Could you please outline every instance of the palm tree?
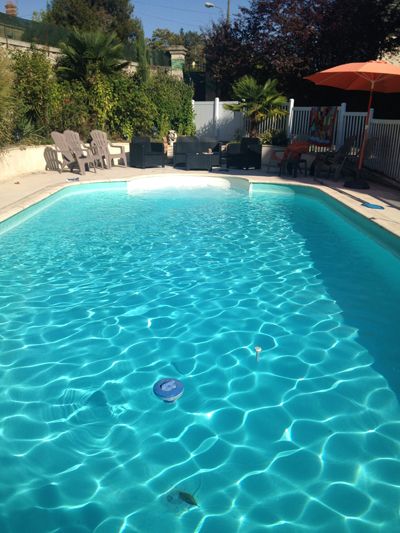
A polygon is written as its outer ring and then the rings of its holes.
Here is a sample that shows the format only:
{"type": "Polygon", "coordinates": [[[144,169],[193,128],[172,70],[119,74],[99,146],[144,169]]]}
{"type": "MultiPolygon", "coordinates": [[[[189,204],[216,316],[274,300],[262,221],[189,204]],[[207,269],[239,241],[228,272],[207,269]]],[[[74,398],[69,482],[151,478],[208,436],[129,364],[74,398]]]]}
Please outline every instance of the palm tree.
{"type": "Polygon", "coordinates": [[[124,47],[117,37],[115,33],[110,33],[106,34],[100,31],[88,32],[75,30],[71,34],[68,41],[60,45],[63,55],[59,63],[58,70],[61,77],[65,79],[74,80],[88,81],[97,74],[111,75],[125,67],[129,63],[123,60],[124,47]]]}
{"type": "Polygon", "coordinates": [[[287,112],[281,107],[288,102],[285,97],[278,91],[277,86],[278,81],[275,79],[269,79],[263,85],[258,83],[252,76],[246,75],[233,84],[232,89],[234,96],[240,102],[233,104],[224,104],[224,108],[233,111],[241,111],[249,121],[250,136],[254,138],[257,134],[257,126],[263,119],[285,115],[287,112]]]}

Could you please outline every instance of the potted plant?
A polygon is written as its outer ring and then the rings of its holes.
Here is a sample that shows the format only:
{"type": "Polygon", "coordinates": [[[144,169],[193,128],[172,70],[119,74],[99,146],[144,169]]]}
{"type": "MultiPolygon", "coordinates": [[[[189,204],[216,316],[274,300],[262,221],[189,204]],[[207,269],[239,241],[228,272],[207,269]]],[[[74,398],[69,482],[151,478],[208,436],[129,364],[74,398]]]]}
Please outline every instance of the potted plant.
{"type": "Polygon", "coordinates": [[[262,166],[268,168],[271,166],[278,166],[279,160],[280,159],[279,154],[275,159],[273,155],[283,151],[288,144],[289,140],[285,131],[283,130],[270,130],[265,132],[261,135],[262,147],[262,166]]]}

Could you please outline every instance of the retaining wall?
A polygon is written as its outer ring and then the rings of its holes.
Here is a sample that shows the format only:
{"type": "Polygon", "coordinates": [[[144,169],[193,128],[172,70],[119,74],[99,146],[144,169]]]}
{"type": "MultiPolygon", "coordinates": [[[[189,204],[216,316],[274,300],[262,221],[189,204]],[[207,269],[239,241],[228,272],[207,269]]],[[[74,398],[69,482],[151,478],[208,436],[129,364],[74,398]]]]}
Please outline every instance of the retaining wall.
{"type": "Polygon", "coordinates": [[[0,152],[0,181],[6,181],[10,179],[16,178],[22,175],[37,172],[45,172],[44,148],[49,145],[40,145],[38,146],[29,146],[13,147],[7,150],[0,152]]]}

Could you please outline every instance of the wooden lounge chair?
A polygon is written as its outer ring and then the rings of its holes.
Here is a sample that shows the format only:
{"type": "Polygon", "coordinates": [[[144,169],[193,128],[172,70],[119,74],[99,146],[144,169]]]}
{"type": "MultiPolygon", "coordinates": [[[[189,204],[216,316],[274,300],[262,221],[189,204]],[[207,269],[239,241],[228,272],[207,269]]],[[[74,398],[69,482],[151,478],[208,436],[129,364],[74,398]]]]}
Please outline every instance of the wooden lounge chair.
{"type": "MultiPolygon", "coordinates": [[[[57,170],[61,173],[65,167],[68,167],[72,172],[75,168],[79,170],[79,166],[76,158],[68,143],[66,138],[63,133],[55,131],[50,133],[55,146],[54,152],[58,159],[57,170]],[[58,157],[58,153],[61,157],[61,162],[58,157]]],[[[54,159],[54,153],[50,154],[49,151],[45,151],[46,169],[53,170],[52,165],[56,164],[53,162],[50,166],[49,159],[54,159]]]]}
{"type": "Polygon", "coordinates": [[[96,159],[89,145],[84,145],[81,140],[78,133],[71,130],[64,130],[64,136],[68,146],[70,150],[74,155],[76,161],[79,168],[79,172],[83,175],[85,174],[85,166],[87,165],[89,171],[91,164],[95,173],[96,171],[96,159]]]}
{"type": "Polygon", "coordinates": [[[91,147],[93,152],[97,158],[101,161],[102,165],[106,164],[107,168],[111,168],[114,160],[121,161],[126,168],[127,166],[127,160],[124,146],[116,144],[110,143],[107,137],[106,133],[100,130],[92,130],[90,134],[92,139],[91,143],[91,147]],[[113,153],[110,151],[110,147],[119,149],[119,153],[113,153]]]}
{"type": "Polygon", "coordinates": [[[61,173],[63,169],[63,164],[58,157],[58,154],[61,153],[59,150],[47,146],[44,150],[44,158],[46,162],[45,170],[57,171],[61,173]]]}

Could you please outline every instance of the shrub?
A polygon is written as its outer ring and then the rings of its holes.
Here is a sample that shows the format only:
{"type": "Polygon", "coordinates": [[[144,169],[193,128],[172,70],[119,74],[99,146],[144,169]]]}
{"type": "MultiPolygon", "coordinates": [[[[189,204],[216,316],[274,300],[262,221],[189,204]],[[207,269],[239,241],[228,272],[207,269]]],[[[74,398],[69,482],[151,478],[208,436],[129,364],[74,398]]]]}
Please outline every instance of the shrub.
{"type": "Polygon", "coordinates": [[[192,102],[193,94],[193,88],[184,82],[166,73],[158,73],[149,80],[147,85],[150,97],[157,108],[158,112],[155,118],[155,125],[160,136],[165,136],[169,129],[174,129],[180,134],[193,134],[195,131],[192,102]]]}
{"type": "Polygon", "coordinates": [[[101,74],[96,74],[87,84],[88,110],[90,117],[91,126],[97,129],[104,130],[109,119],[112,114],[115,107],[115,97],[119,99],[119,95],[114,95],[112,88],[112,82],[110,78],[101,74]]]}
{"type": "Polygon", "coordinates": [[[154,122],[157,115],[157,107],[150,98],[144,86],[137,78],[125,75],[121,75],[112,79],[112,86],[114,105],[112,112],[108,120],[107,128],[110,134],[114,137],[129,140],[135,135],[148,135],[152,134],[154,127],[154,122]]]}
{"type": "Polygon", "coordinates": [[[51,130],[63,131],[66,129],[71,129],[80,133],[85,137],[88,137],[91,126],[89,112],[87,91],[82,82],[74,81],[72,82],[59,82],[52,87],[50,98],[50,116],[49,118],[51,130]]]}
{"type": "Polygon", "coordinates": [[[14,78],[11,63],[6,54],[3,50],[0,50],[0,147],[1,147],[7,144],[11,141],[13,122],[13,108],[12,91],[14,78]]]}
{"type": "Polygon", "coordinates": [[[52,66],[45,53],[32,47],[29,51],[19,51],[14,54],[12,63],[15,76],[15,95],[18,102],[18,113],[16,117],[16,129],[27,123],[31,123],[33,128],[46,134],[49,132],[49,119],[51,95],[56,84],[56,80],[52,66]]]}
{"type": "MultiPolygon", "coordinates": [[[[6,59],[0,59],[0,94],[11,92],[13,72],[15,79],[15,110],[12,115],[14,123],[14,139],[35,142],[47,140],[52,130],[63,131],[67,129],[78,131],[84,138],[88,138],[90,130],[94,128],[105,130],[114,138],[130,140],[135,135],[165,136],[171,128],[182,134],[194,134],[192,102],[193,91],[190,85],[165,73],[161,73],[144,82],[139,75],[131,76],[124,72],[113,72],[112,76],[96,71],[89,78],[82,80],[58,80],[55,74],[55,69],[43,52],[33,48],[28,51],[14,53],[12,63],[12,73],[7,66],[6,59]]],[[[12,106],[1,97],[0,108],[0,126],[5,121],[4,108],[11,114],[12,106]]],[[[11,141],[11,119],[9,128],[1,127],[0,142],[4,144],[6,136],[11,141]]]]}
{"type": "Polygon", "coordinates": [[[288,142],[287,133],[283,130],[267,130],[260,137],[263,144],[269,144],[277,146],[287,146],[288,142]]]}

